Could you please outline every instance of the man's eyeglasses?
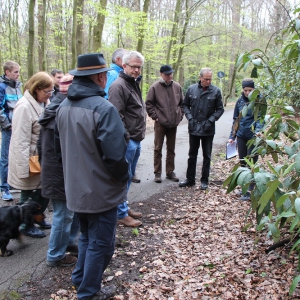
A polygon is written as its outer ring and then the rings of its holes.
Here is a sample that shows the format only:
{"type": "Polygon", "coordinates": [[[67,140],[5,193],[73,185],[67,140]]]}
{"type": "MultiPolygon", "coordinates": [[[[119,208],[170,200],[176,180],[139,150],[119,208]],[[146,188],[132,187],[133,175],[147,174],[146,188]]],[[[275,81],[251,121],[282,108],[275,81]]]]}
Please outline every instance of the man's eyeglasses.
{"type": "Polygon", "coordinates": [[[56,90],[47,91],[43,90],[44,93],[48,95],[50,95],[56,90]]]}
{"type": "Polygon", "coordinates": [[[137,69],[140,70],[144,67],[140,66],[134,66],[127,64],[125,65],[127,65],[133,69],[137,69]]]}

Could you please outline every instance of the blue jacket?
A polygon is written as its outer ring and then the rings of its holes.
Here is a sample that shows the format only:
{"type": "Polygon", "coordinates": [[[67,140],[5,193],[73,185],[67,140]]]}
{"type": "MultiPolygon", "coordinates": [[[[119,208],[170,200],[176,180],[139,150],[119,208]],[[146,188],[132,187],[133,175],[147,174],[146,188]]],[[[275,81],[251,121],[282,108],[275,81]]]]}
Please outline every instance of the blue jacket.
{"type": "MultiPolygon", "coordinates": [[[[244,139],[248,139],[248,140],[252,139],[255,133],[259,132],[263,128],[263,124],[259,120],[255,121],[253,113],[251,109],[248,109],[247,115],[246,116],[241,118],[236,136],[237,136],[244,139]]],[[[235,123],[240,113],[245,105],[249,105],[249,101],[247,97],[246,98],[243,92],[241,96],[238,100],[237,100],[234,111],[233,118],[233,124],[235,123]]],[[[230,139],[234,140],[235,138],[233,135],[233,127],[232,129],[229,138],[230,139]]]]}
{"type": "Polygon", "coordinates": [[[20,89],[22,84],[18,81],[17,82],[6,78],[4,74],[0,78],[0,123],[1,129],[6,129],[10,127],[11,127],[12,117],[14,108],[17,102],[22,96],[21,90],[20,89]]]}
{"type": "Polygon", "coordinates": [[[110,68],[113,68],[113,70],[108,71],[107,74],[107,81],[106,86],[104,90],[106,94],[104,97],[106,99],[108,99],[108,96],[109,88],[111,85],[119,76],[120,71],[123,70],[121,67],[113,63],[111,65],[110,63],[110,68]]]}

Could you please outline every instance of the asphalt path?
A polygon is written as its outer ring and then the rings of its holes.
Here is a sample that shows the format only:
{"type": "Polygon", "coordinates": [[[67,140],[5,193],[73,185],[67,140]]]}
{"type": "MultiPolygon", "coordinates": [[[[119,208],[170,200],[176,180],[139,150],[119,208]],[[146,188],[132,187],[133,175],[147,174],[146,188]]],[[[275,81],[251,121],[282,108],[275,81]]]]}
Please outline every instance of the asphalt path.
{"type": "MultiPolygon", "coordinates": [[[[0,299],[4,299],[3,294],[8,290],[20,290],[23,282],[32,278],[32,274],[37,278],[41,278],[47,268],[45,262],[50,230],[45,230],[47,237],[39,239],[27,237],[23,237],[23,243],[21,244],[14,240],[9,241],[8,249],[13,250],[14,254],[9,257],[0,257],[0,299]]],[[[165,178],[165,147],[163,150],[163,166],[162,183],[156,183],[153,181],[154,177],[153,168],[153,146],[154,136],[153,130],[148,132],[142,143],[142,149],[140,158],[138,162],[137,171],[138,176],[141,180],[140,184],[132,183],[128,198],[130,202],[137,202],[141,203],[151,196],[169,189],[178,188],[178,183],[175,183],[165,178]]],[[[180,180],[184,180],[186,171],[189,145],[187,123],[185,118],[178,127],[176,144],[175,171],[180,180]]],[[[224,152],[232,122],[233,108],[227,108],[216,124],[216,134],[214,140],[213,152],[220,148],[215,146],[224,146],[224,152]]],[[[202,164],[202,154],[199,150],[198,165],[202,164]]],[[[51,221],[52,214],[47,211],[47,221],[51,221]]],[[[6,205],[5,201],[0,200],[0,206],[6,205]]],[[[14,194],[16,199],[19,195],[14,194]]]]}

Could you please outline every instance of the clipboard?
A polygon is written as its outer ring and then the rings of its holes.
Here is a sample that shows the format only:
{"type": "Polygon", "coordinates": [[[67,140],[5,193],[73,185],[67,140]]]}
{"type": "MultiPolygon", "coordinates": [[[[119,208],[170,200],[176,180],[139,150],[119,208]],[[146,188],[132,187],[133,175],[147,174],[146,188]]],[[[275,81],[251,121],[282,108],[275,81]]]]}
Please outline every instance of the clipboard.
{"type": "Polygon", "coordinates": [[[236,157],[238,155],[237,148],[237,144],[235,140],[231,145],[231,143],[227,143],[226,146],[226,160],[236,157]]]}

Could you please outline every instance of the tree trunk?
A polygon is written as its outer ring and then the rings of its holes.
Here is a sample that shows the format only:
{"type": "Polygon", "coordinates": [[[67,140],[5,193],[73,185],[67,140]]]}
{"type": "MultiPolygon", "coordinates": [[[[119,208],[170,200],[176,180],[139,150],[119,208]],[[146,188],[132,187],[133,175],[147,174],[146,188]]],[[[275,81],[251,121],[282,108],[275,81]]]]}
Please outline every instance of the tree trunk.
{"type": "Polygon", "coordinates": [[[34,40],[35,32],[34,25],[35,27],[34,20],[34,16],[35,0],[29,0],[28,15],[29,35],[29,39],[27,55],[28,63],[28,78],[32,76],[34,73],[34,40]]]}
{"type": "Polygon", "coordinates": [[[98,52],[101,51],[102,41],[103,30],[105,22],[105,15],[100,11],[102,10],[106,10],[107,4],[107,0],[100,0],[100,6],[99,10],[97,14],[97,23],[94,27],[93,31],[94,33],[93,35],[94,39],[93,44],[93,48],[94,52],[98,52]]]}
{"type": "Polygon", "coordinates": [[[77,50],[77,55],[83,54],[83,15],[84,4],[84,0],[77,0],[77,31],[76,36],[77,46],[76,44],[77,50]]]}
{"type": "Polygon", "coordinates": [[[147,19],[148,11],[150,3],[150,0],[144,0],[143,13],[144,13],[139,24],[138,34],[138,38],[137,51],[142,52],[144,40],[145,31],[147,27],[147,19]]]}
{"type": "Polygon", "coordinates": [[[46,0],[39,0],[38,3],[38,37],[39,43],[38,52],[39,70],[44,71],[46,70],[45,51],[45,37],[46,9],[46,0]]]}
{"type": "Polygon", "coordinates": [[[77,55],[76,46],[76,42],[77,24],[77,0],[74,0],[73,3],[73,20],[72,37],[72,48],[71,46],[72,56],[70,69],[72,69],[76,67],[77,55]]]}

